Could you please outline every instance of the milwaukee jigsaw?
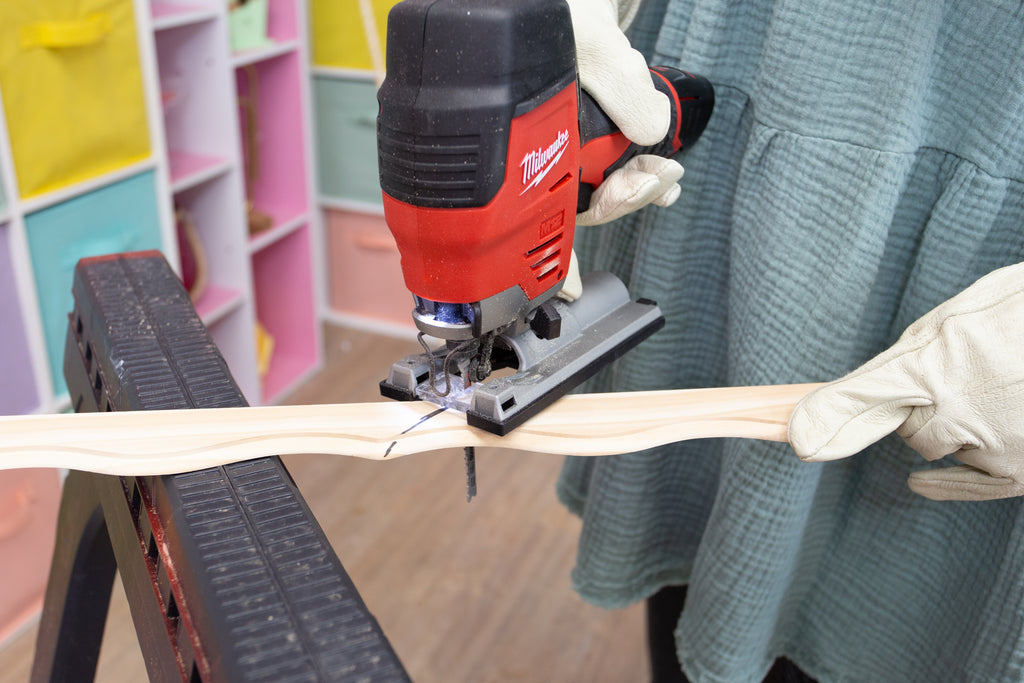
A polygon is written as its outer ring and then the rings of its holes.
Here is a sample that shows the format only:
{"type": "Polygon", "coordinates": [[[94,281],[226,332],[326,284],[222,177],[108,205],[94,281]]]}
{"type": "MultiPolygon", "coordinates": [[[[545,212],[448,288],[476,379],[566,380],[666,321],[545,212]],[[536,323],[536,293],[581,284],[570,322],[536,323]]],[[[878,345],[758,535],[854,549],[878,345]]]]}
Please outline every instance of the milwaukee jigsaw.
{"type": "Polygon", "coordinates": [[[583,294],[571,304],[558,297],[569,269],[576,214],[586,209],[594,188],[637,153],[668,156],[691,145],[702,133],[714,106],[713,88],[706,79],[669,68],[651,68],[652,81],[672,103],[672,126],[663,142],[640,148],[624,137],[591,97],[579,89],[569,8],[563,0],[406,0],[393,7],[388,20],[386,77],[379,91],[378,150],[385,219],[397,243],[405,282],[414,299],[413,317],[425,352],[397,361],[381,385],[382,395],[402,400],[424,399],[466,413],[468,423],[497,434],[507,433],[665,325],[655,302],[631,299],[623,283],[609,273],[595,272],[583,277],[583,294]],[[444,342],[435,349],[427,338],[444,342]]]}

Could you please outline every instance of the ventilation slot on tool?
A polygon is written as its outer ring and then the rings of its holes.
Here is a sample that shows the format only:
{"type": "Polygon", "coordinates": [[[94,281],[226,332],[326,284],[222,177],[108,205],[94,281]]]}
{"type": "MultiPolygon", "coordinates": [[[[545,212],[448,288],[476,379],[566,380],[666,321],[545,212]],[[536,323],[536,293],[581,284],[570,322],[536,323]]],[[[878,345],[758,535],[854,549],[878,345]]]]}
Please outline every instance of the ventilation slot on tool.
{"type": "Polygon", "coordinates": [[[529,251],[526,255],[536,279],[540,281],[559,271],[561,264],[561,244],[563,235],[560,233],[545,242],[529,251]]]}
{"type": "Polygon", "coordinates": [[[554,254],[548,259],[541,263],[536,270],[536,277],[537,281],[542,281],[555,273],[559,272],[561,263],[560,251],[554,254]]]}

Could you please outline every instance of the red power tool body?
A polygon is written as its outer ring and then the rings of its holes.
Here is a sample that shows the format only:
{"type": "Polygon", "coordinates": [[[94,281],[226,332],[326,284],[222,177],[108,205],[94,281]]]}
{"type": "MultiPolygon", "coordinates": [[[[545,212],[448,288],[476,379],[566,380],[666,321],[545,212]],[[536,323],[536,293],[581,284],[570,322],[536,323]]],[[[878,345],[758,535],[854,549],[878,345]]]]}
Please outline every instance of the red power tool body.
{"type": "Polygon", "coordinates": [[[670,68],[651,69],[652,81],[672,103],[672,122],[664,141],[645,148],[629,142],[578,84],[571,18],[565,0],[405,0],[392,9],[388,21],[387,76],[379,90],[378,151],[385,218],[398,246],[405,283],[415,298],[414,322],[424,334],[451,342],[485,339],[489,334],[517,335],[529,329],[538,309],[561,289],[569,268],[576,214],[587,208],[592,190],[635,154],[670,155],[689,146],[701,135],[713,109],[713,90],[708,80],[670,68]]]}

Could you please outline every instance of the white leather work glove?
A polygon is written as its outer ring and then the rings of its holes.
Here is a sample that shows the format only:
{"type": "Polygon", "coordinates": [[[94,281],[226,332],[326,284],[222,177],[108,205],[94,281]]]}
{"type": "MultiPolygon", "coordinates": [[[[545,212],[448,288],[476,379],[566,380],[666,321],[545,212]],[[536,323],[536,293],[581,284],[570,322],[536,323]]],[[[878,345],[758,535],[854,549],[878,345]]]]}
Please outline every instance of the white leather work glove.
{"type": "Polygon", "coordinates": [[[614,172],[599,185],[591,196],[589,208],[576,216],[576,224],[580,226],[598,225],[612,221],[652,203],[664,207],[670,206],[679,197],[681,189],[678,183],[684,172],[683,167],[674,160],[653,155],[639,155],[628,160],[624,166],[614,172]]]}
{"type": "Polygon", "coordinates": [[[563,285],[557,296],[565,301],[572,302],[579,298],[582,293],[582,284],[578,261],[575,250],[571,250],[571,254],[569,268],[563,283],[563,285]]]}
{"type": "MultiPolygon", "coordinates": [[[[580,84],[596,101],[629,140],[641,145],[655,144],[667,134],[671,117],[669,99],[654,88],[644,56],[631,47],[623,31],[636,14],[640,0],[568,0],[574,31],[580,84]]],[[[639,156],[609,176],[594,192],[589,210],[577,216],[577,225],[595,225],[608,222],[651,203],[668,207],[679,195],[678,181],[682,176],[682,167],[675,161],[653,156],[639,156]]]]}
{"type": "Polygon", "coordinates": [[[912,472],[908,484],[913,491],[935,500],[987,500],[1024,495],[1024,360],[1020,351],[1024,332],[1024,263],[997,269],[913,323],[893,346],[850,374],[809,394],[797,405],[789,421],[789,440],[803,461],[825,461],[851,456],[894,430],[928,461],[952,455],[964,465],[912,472]]]}

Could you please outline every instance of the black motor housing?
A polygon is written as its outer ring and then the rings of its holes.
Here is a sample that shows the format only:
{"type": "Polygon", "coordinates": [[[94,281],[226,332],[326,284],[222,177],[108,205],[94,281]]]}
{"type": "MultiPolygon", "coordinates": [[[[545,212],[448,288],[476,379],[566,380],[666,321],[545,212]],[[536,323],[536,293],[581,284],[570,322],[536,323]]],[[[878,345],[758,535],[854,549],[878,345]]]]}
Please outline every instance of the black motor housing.
{"type": "Polygon", "coordinates": [[[390,11],[388,22],[387,76],[378,93],[379,111],[377,127],[380,180],[384,193],[414,206],[446,208],[483,207],[496,195],[504,181],[510,123],[515,116],[525,113],[576,79],[574,40],[568,5],[561,0],[403,0],[390,11]]]}

